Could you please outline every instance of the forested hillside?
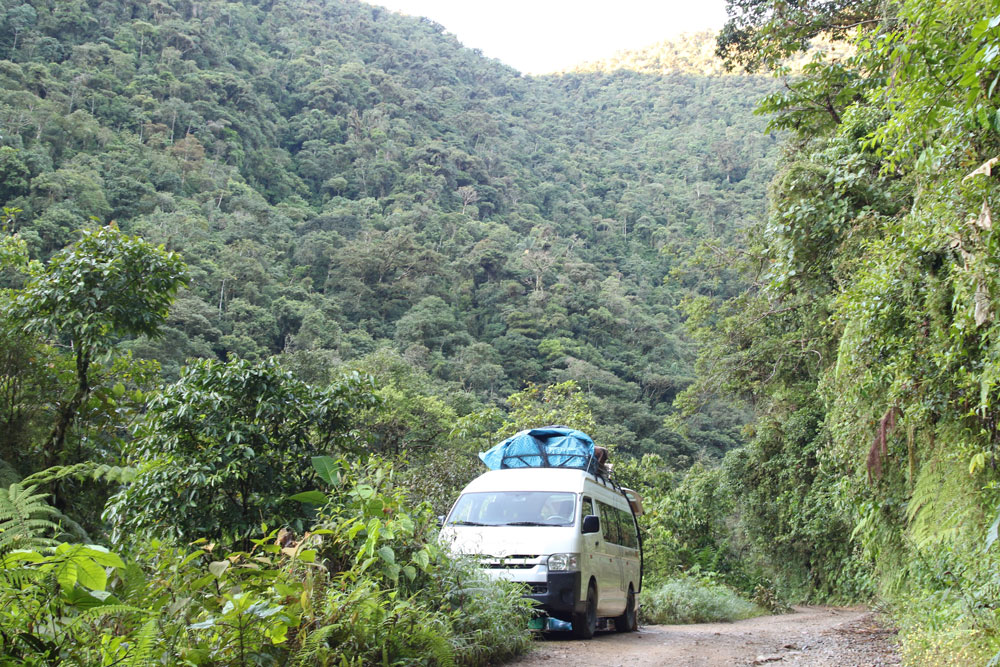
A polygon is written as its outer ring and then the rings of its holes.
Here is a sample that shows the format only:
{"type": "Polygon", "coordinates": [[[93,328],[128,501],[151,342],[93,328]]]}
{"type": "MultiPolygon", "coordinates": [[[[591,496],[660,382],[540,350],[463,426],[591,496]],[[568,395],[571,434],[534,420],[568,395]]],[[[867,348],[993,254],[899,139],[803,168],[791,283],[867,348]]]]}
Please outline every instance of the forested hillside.
{"type": "Polygon", "coordinates": [[[67,244],[91,216],[183,254],[193,277],[173,307],[161,343],[130,343],[138,357],[157,359],[171,379],[188,357],[260,359],[278,353],[307,377],[323,377],[332,367],[389,347],[429,374],[442,390],[469,392],[474,401],[495,402],[527,384],[576,380],[593,397],[600,421],[616,427],[615,440],[635,451],[657,451],[669,456],[719,453],[734,444],[736,419],[723,411],[682,435],[661,425],[673,398],[692,378],[693,349],[679,330],[678,302],[691,293],[730,295],[739,281],[731,274],[707,280],[690,263],[698,249],[737,246],[748,223],[761,215],[776,140],[751,113],[756,99],[773,84],[766,78],[693,75],[682,57],[653,71],[596,71],[530,79],[463,48],[439,26],[353,2],[43,3],[9,3],[3,22],[3,201],[20,210],[12,226],[41,259],[67,244]]]}
{"type": "MultiPolygon", "coordinates": [[[[717,458],[740,443],[748,413],[737,400],[708,400],[681,414],[671,404],[695,379],[696,346],[684,326],[681,304],[699,297],[726,300],[746,288],[730,254],[747,247],[746,231],[761,220],[779,141],[752,112],[759,97],[778,88],[770,78],[726,73],[705,59],[709,35],[560,75],[529,78],[463,47],[438,25],[348,0],[237,2],[40,1],[0,3],[0,286],[3,290],[0,351],[0,655],[19,664],[279,664],[492,663],[525,648],[528,608],[518,588],[492,583],[436,546],[434,518],[478,470],[477,451],[522,427],[567,422],[615,448],[618,471],[664,494],[693,461],[717,458]]],[[[649,574],[654,582],[698,561],[688,542],[704,531],[666,497],[656,517],[682,520],[669,531],[654,523],[649,574]]]]}

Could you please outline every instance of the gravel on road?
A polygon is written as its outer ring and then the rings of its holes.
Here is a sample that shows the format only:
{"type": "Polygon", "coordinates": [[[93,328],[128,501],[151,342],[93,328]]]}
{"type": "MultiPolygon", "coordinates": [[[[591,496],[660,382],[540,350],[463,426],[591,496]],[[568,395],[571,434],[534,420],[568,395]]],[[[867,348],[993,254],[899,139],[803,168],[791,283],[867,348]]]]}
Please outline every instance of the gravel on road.
{"type": "Polygon", "coordinates": [[[619,634],[614,632],[601,632],[591,640],[575,640],[567,633],[550,633],[536,641],[532,652],[511,663],[519,667],[534,667],[568,665],[576,667],[647,667],[667,665],[682,667],[707,667],[763,665],[809,667],[888,667],[902,664],[894,647],[895,633],[880,615],[860,607],[799,606],[793,613],[759,617],[731,623],[643,626],[638,633],[619,634]]]}

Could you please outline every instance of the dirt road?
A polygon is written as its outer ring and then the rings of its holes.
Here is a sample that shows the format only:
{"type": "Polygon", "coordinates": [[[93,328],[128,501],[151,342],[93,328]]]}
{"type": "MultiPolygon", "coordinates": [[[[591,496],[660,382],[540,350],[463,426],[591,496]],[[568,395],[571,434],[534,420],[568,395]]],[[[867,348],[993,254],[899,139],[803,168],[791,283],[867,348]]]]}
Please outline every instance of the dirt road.
{"type": "Polygon", "coordinates": [[[868,667],[900,665],[899,658],[893,649],[894,633],[880,625],[878,616],[862,608],[796,607],[792,614],[760,617],[739,622],[689,625],[643,626],[638,633],[620,634],[612,632],[600,633],[591,641],[574,640],[565,633],[553,633],[538,641],[530,654],[513,663],[518,667],[554,667],[564,665],[576,667],[642,667],[651,666],[704,667],[758,665],[826,667],[868,667]]]}

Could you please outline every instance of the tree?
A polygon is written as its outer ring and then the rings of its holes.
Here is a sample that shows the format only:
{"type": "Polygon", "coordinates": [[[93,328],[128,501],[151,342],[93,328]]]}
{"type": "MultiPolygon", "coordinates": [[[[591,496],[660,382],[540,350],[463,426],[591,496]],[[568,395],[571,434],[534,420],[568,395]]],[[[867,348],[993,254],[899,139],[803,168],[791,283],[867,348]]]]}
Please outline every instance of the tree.
{"type": "Polygon", "coordinates": [[[136,426],[129,459],[142,468],[134,482],[110,500],[106,517],[122,536],[137,530],[153,530],[191,540],[201,537],[241,543],[259,529],[261,522],[285,524],[300,516],[300,506],[288,496],[315,487],[310,457],[358,451],[362,444],[349,419],[352,412],[375,405],[372,379],[353,372],[324,387],[313,386],[294,377],[273,358],[255,363],[240,359],[224,362],[203,359],[185,368],[180,379],[151,399],[148,411],[136,426]]]}
{"type": "Polygon", "coordinates": [[[0,205],[6,204],[12,199],[28,192],[31,175],[30,170],[21,157],[18,150],[4,145],[0,150],[0,205]]]}
{"type": "Polygon", "coordinates": [[[450,336],[459,330],[459,324],[455,317],[453,309],[442,299],[436,296],[429,296],[422,299],[397,321],[395,338],[402,345],[421,344],[432,350],[442,352],[450,336]]]}
{"type": "Polygon", "coordinates": [[[30,267],[30,279],[22,289],[14,291],[9,313],[29,330],[71,348],[75,369],[75,389],[69,399],[60,403],[52,430],[43,449],[43,466],[48,467],[58,463],[69,432],[81,407],[93,389],[92,364],[123,337],[156,336],[167,316],[169,307],[177,291],[186,281],[186,267],[177,254],[124,234],[113,224],[84,232],[80,241],[56,254],[47,264],[33,263],[30,267]]]}
{"type": "Polygon", "coordinates": [[[457,192],[462,201],[463,207],[461,212],[464,216],[469,205],[479,201],[479,194],[474,186],[462,186],[457,189],[457,192]]]}
{"type": "MultiPolygon", "coordinates": [[[[0,317],[0,468],[9,463],[17,473],[16,478],[32,469],[38,463],[34,459],[36,443],[44,440],[51,417],[52,396],[58,396],[64,389],[67,376],[72,377],[71,363],[55,349],[41,342],[37,336],[23,331],[21,324],[6,317],[0,317]]],[[[0,487],[7,483],[0,481],[0,487]]]]}
{"type": "Polygon", "coordinates": [[[524,429],[553,425],[562,425],[592,434],[597,425],[585,398],[576,382],[567,381],[562,383],[544,387],[533,385],[512,395],[507,399],[511,409],[504,422],[495,435],[495,439],[499,441],[524,429]]]}
{"type": "Polygon", "coordinates": [[[727,0],[727,11],[729,18],[718,37],[716,54],[723,59],[729,69],[741,66],[752,72],[761,67],[772,69],[789,56],[807,49],[812,38],[821,35],[841,40],[859,27],[873,27],[879,23],[879,11],[883,5],[882,0],[807,0],[792,2],[785,0],[727,0]]]}

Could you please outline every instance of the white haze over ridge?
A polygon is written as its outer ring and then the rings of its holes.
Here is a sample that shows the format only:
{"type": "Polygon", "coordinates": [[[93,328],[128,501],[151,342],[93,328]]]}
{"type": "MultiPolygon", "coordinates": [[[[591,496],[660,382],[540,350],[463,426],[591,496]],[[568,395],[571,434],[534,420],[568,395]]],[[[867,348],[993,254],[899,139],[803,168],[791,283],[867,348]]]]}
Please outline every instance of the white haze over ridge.
{"type": "Polygon", "coordinates": [[[686,33],[720,29],[725,20],[725,0],[619,0],[610,2],[594,0],[507,0],[496,2],[477,0],[369,0],[370,2],[404,14],[426,17],[440,24],[467,47],[481,50],[485,56],[496,59],[526,74],[540,74],[561,71],[581,63],[603,59],[623,50],[636,49],[686,33]]]}

